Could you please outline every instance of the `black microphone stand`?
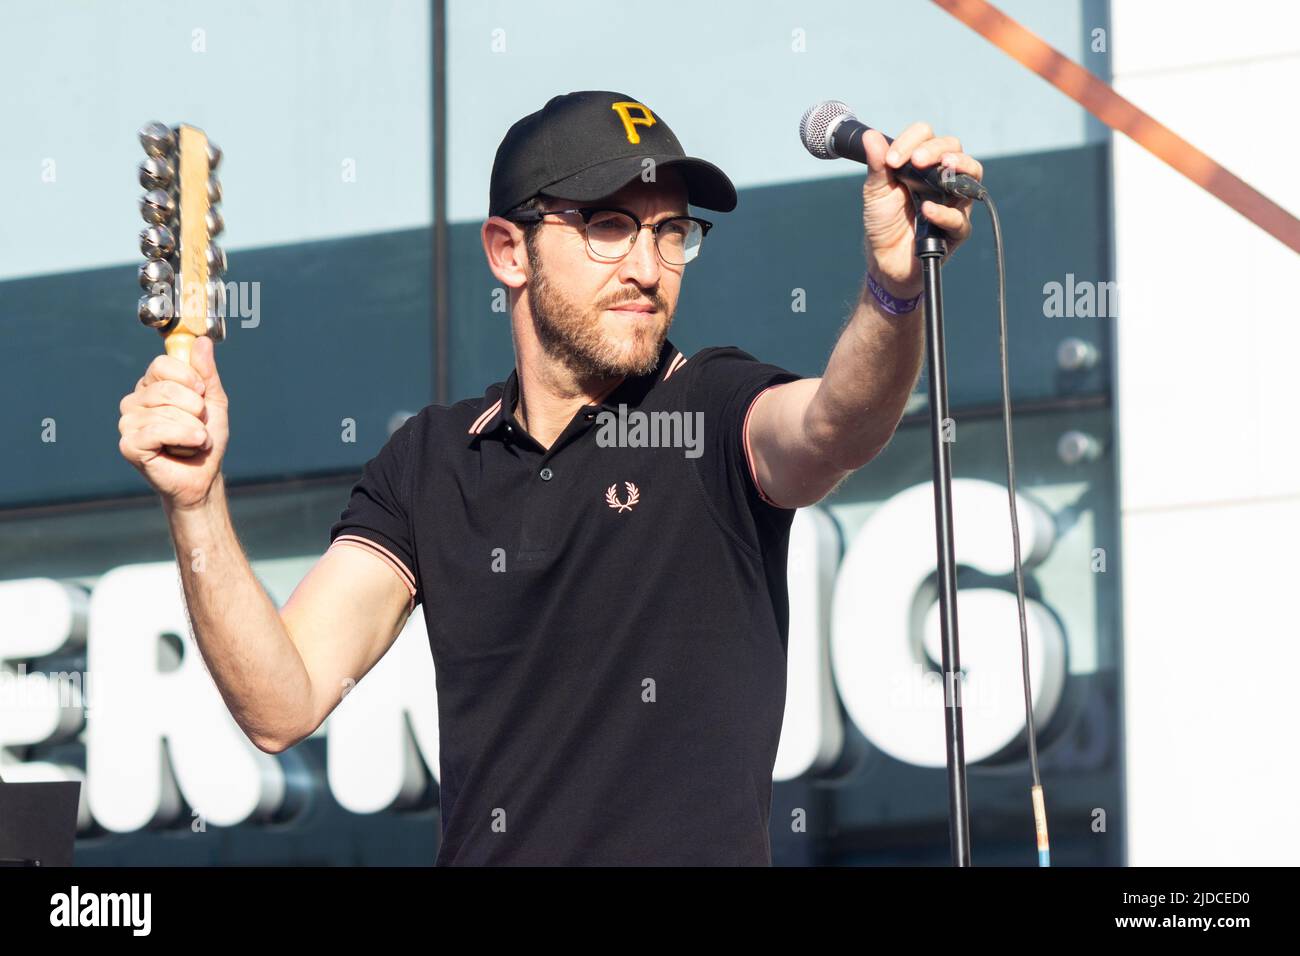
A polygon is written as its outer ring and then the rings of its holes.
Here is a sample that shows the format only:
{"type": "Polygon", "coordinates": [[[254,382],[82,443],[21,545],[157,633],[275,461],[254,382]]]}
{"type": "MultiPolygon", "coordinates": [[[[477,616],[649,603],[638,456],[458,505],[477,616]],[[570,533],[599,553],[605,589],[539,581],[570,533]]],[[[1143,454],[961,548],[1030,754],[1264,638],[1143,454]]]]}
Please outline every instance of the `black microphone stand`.
{"type": "Polygon", "coordinates": [[[949,418],[947,376],[943,327],[941,267],[948,250],[947,233],[924,218],[920,206],[926,198],[942,201],[941,194],[912,191],[915,208],[915,253],[921,260],[924,285],[923,304],[926,327],[929,405],[938,567],[944,689],[950,844],[953,866],[971,866],[971,857],[961,692],[961,672],[958,637],[957,594],[951,491],[951,463],[949,442],[944,438],[944,427],[949,418]]]}

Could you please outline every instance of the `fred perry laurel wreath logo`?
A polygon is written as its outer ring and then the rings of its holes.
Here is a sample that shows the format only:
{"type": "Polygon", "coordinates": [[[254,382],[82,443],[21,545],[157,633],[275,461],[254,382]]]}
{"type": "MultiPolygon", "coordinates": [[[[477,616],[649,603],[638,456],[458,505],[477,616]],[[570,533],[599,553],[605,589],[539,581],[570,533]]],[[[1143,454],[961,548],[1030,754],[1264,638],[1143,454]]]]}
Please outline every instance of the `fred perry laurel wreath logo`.
{"type": "Polygon", "coordinates": [[[639,500],[639,491],[636,485],[630,482],[623,482],[628,493],[628,498],[626,502],[621,501],[617,491],[617,484],[613,484],[606,490],[605,497],[608,506],[619,511],[630,510],[639,500]]]}

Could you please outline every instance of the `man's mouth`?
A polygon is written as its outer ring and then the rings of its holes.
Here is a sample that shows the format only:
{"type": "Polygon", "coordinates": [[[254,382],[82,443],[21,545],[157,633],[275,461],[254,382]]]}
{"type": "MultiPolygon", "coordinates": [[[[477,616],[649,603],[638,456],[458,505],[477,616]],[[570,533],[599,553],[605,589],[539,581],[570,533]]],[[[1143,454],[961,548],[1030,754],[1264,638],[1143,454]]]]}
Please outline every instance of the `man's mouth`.
{"type": "Polygon", "coordinates": [[[639,304],[627,304],[610,309],[610,311],[631,314],[650,315],[657,311],[653,305],[639,304]]]}

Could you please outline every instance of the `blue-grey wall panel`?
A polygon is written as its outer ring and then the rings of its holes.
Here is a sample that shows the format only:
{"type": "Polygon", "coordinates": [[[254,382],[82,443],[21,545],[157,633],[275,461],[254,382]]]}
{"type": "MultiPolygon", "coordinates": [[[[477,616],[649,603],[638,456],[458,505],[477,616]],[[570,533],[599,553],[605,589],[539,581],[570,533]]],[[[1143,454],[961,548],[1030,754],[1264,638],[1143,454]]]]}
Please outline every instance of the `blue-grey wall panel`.
{"type": "MultiPolygon", "coordinates": [[[[399,410],[416,411],[430,400],[433,361],[429,285],[430,231],[415,230],[233,253],[228,281],[261,285],[257,325],[245,328],[237,316],[228,320],[228,339],[217,347],[218,369],[231,400],[231,442],[224,471],[235,482],[358,468],[386,439],[388,418],[399,410]],[[344,442],[342,420],[356,420],[356,441],[344,442]]],[[[133,493],[148,487],[117,451],[119,404],[163,347],[160,335],[140,324],[134,313],[139,291],[134,265],[0,282],[0,322],[4,344],[0,352],[0,428],[7,467],[0,470],[0,507],[133,493]],[[42,441],[43,419],[54,419],[56,441],[42,441]]]]}

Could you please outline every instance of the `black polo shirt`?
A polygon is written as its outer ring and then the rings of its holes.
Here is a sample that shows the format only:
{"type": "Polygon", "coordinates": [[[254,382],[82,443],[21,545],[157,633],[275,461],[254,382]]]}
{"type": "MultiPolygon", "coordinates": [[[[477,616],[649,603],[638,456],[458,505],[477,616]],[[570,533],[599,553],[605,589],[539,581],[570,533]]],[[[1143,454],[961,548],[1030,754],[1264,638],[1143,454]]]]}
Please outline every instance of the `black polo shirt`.
{"type": "Polygon", "coordinates": [[[764,389],[802,377],[733,347],[710,347],[686,357],[666,339],[653,373],[625,378],[601,403],[584,405],[548,450],[530,436],[512,413],[518,394],[517,370],[477,399],[427,406],[397,429],[363,472],[329,540],[365,548],[387,561],[422,605],[437,677],[442,838],[436,864],[770,865],[769,820],[774,765],[785,703],[788,622],[787,545],[794,511],[772,505],[755,484],[743,436],[751,403],[764,389]]]}

